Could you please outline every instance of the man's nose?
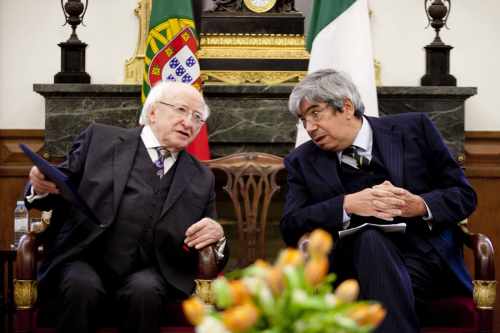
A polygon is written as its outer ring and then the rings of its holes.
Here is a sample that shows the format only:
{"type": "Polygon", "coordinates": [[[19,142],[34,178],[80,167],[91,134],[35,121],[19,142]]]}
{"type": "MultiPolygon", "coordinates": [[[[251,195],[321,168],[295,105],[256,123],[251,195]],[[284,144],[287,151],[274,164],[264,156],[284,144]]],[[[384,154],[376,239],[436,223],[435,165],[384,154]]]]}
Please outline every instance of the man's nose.
{"type": "Polygon", "coordinates": [[[316,129],[317,127],[317,126],[314,122],[308,121],[306,122],[305,123],[305,128],[308,133],[310,133],[316,129]]]}
{"type": "Polygon", "coordinates": [[[187,128],[193,128],[197,127],[195,125],[194,119],[192,114],[188,114],[187,116],[183,117],[182,122],[183,125],[187,128]]]}

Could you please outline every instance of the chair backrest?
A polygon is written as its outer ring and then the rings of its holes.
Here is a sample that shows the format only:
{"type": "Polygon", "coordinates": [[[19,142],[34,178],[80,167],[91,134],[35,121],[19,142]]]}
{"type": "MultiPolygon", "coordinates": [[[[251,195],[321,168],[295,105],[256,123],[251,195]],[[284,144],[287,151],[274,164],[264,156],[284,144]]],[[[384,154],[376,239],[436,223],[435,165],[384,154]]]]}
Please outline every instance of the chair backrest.
{"type": "Polygon", "coordinates": [[[268,212],[272,197],[280,188],[277,184],[276,179],[277,173],[284,168],[283,158],[274,155],[263,153],[247,152],[249,153],[237,153],[224,157],[202,162],[213,170],[222,170],[226,176],[226,183],[223,189],[230,196],[237,220],[237,231],[240,250],[238,258],[238,267],[243,267],[265,256],[265,237],[268,212]]]}

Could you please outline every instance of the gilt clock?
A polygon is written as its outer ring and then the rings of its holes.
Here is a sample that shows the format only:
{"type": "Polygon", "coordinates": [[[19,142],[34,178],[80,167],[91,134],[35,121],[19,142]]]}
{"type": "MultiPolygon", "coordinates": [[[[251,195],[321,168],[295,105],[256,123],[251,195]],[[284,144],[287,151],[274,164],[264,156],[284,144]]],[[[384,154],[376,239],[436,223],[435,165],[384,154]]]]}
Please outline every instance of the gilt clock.
{"type": "Polygon", "coordinates": [[[278,1],[276,0],[244,0],[244,3],[247,8],[252,11],[256,13],[263,13],[268,11],[272,9],[276,3],[278,1]]]}

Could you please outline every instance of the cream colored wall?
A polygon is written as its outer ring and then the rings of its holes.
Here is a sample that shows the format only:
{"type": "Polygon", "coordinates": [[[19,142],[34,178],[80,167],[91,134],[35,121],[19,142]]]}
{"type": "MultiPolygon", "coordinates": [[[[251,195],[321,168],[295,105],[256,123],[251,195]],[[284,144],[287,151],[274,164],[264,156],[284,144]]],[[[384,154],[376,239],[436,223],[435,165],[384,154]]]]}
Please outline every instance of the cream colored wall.
{"type": "MultiPolygon", "coordinates": [[[[441,36],[444,42],[455,47],[451,50],[450,73],[456,77],[459,86],[478,86],[478,94],[466,101],[465,130],[500,130],[500,100],[497,90],[498,81],[500,77],[500,66],[496,63],[500,56],[500,2],[493,0],[482,0],[480,1],[452,1],[452,8],[448,23],[450,30],[442,29],[441,36]]],[[[405,1],[369,0],[372,11],[373,42],[375,58],[382,63],[382,85],[403,85],[414,86],[420,84],[420,79],[425,71],[425,53],[423,47],[433,41],[434,33],[432,28],[424,29],[427,24],[422,0],[405,1]]]]}
{"type": "MultiPolygon", "coordinates": [[[[60,69],[60,47],[56,44],[67,40],[72,30],[68,25],[63,27],[64,17],[58,0],[0,0],[0,129],[43,129],[45,125],[44,112],[44,98],[31,90],[33,83],[53,83],[53,77],[60,69]]],[[[134,54],[138,31],[137,19],[134,14],[137,0],[107,0],[101,1],[89,0],[89,7],[85,17],[86,28],[81,26],[76,30],[79,38],[88,44],[86,54],[86,70],[91,76],[92,83],[123,83],[125,60],[134,54]]]]}
{"type": "MultiPolygon", "coordinates": [[[[19,0],[0,0],[0,129],[44,129],[44,111],[43,98],[32,91],[32,83],[52,83],[54,74],[60,70],[60,50],[56,44],[69,38],[70,30],[68,26],[62,27],[63,19],[59,1],[19,0]]],[[[478,86],[479,94],[468,101],[466,107],[466,130],[500,130],[500,100],[496,95],[496,82],[500,75],[500,67],[495,62],[500,56],[500,20],[496,20],[500,11],[500,4],[494,0],[481,1],[454,1],[449,23],[450,30],[443,29],[442,37],[445,42],[455,47],[451,54],[451,73],[456,76],[460,86],[478,86]]],[[[375,57],[382,64],[382,84],[387,85],[419,85],[419,81],[425,70],[425,54],[422,47],[433,40],[433,30],[423,28],[427,25],[422,0],[405,1],[370,0],[372,11],[373,40],[375,57]]],[[[89,0],[90,4],[86,17],[86,27],[78,27],[78,34],[81,40],[89,44],[87,48],[87,72],[92,76],[92,83],[122,83],[124,76],[124,63],[135,51],[138,30],[137,21],[133,12],[138,0],[107,0],[103,1],[89,0]]],[[[296,0],[296,7],[308,13],[311,0],[296,0]]]]}

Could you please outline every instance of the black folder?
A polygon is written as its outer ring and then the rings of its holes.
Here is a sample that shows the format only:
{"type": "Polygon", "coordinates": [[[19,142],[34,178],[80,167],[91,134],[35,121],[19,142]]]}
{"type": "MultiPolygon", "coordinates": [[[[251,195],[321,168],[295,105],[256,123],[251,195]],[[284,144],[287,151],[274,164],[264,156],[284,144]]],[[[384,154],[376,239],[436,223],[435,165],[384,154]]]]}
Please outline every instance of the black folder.
{"type": "Polygon", "coordinates": [[[24,144],[20,144],[19,146],[24,153],[45,176],[49,180],[55,183],[62,197],[73,204],[96,223],[100,224],[98,219],[77,191],[77,187],[72,183],[68,176],[34,152],[29,147],[24,144]]]}

